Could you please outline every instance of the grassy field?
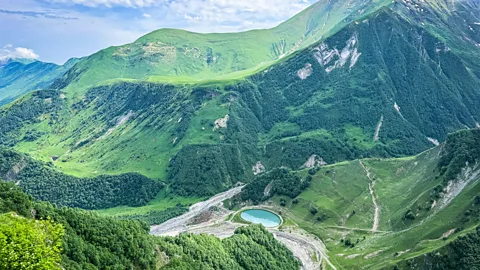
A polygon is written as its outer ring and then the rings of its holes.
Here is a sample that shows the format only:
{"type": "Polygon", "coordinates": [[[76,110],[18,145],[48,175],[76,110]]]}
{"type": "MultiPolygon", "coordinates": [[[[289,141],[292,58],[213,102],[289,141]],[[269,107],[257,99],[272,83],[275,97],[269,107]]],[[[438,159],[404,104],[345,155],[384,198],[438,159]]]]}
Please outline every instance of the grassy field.
{"type": "Polygon", "coordinates": [[[154,200],[150,201],[148,205],[140,207],[128,207],[124,206],[118,207],[102,210],[97,210],[96,212],[102,215],[113,216],[117,216],[137,214],[141,215],[146,214],[151,211],[161,211],[171,207],[175,207],[177,204],[181,204],[185,206],[189,206],[198,202],[205,200],[206,198],[183,197],[176,195],[170,193],[168,189],[163,189],[156,197],[154,200]]]}
{"type": "MultiPolygon", "coordinates": [[[[435,148],[415,157],[383,160],[377,159],[362,160],[363,164],[370,170],[372,177],[376,182],[374,192],[380,208],[378,231],[372,232],[374,209],[369,190],[370,181],[359,161],[352,161],[323,167],[313,178],[310,187],[297,197],[295,202],[288,198],[282,197],[288,203],[282,210],[282,214],[289,224],[295,224],[320,237],[325,243],[330,253],[330,259],[341,269],[380,269],[386,267],[392,267],[397,263],[408,258],[412,258],[439,248],[473,228],[478,224],[462,221],[465,212],[472,207],[474,198],[480,191],[480,185],[475,182],[469,185],[449,204],[443,208],[439,206],[441,201],[436,202],[433,208],[430,193],[443,179],[434,177],[440,149],[435,148]],[[442,236],[449,231],[458,228],[464,229],[444,239],[442,236]],[[416,215],[414,220],[403,218],[409,209],[416,215]],[[345,246],[346,239],[353,243],[355,247],[345,246]],[[314,215],[309,211],[314,207],[319,212],[314,215]]],[[[280,197],[276,197],[271,200],[279,206],[280,197]]],[[[304,176],[308,175],[305,170],[304,176]]]]}

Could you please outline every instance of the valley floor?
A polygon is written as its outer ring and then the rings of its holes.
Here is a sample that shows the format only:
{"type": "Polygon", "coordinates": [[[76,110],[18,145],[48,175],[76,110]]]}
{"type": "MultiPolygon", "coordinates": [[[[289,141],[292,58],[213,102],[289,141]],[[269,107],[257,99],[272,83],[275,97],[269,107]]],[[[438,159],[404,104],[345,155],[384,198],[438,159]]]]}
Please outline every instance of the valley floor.
{"type": "MultiPolygon", "coordinates": [[[[190,211],[180,216],[158,225],[151,227],[151,234],[161,236],[175,236],[181,233],[185,232],[197,234],[210,234],[223,239],[232,236],[237,228],[248,225],[241,223],[235,222],[234,217],[243,210],[235,211],[226,210],[222,205],[222,201],[231,198],[239,193],[244,186],[241,186],[217,195],[206,201],[198,203],[190,207],[190,211]]],[[[308,270],[327,269],[337,269],[330,261],[328,257],[326,248],[322,241],[317,237],[303,230],[296,226],[282,226],[278,228],[267,228],[275,237],[275,238],[286,246],[302,263],[302,269],[308,270]]],[[[270,208],[268,205],[264,205],[257,208],[270,208]]]]}

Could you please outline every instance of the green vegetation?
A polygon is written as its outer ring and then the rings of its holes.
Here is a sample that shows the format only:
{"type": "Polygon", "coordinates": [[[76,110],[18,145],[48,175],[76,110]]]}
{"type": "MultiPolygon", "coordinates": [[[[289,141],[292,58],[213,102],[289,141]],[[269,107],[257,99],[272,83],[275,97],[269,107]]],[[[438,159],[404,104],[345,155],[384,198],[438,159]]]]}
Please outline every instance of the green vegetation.
{"type": "Polygon", "coordinates": [[[305,48],[321,39],[334,33],[346,25],[391,3],[389,0],[376,0],[369,3],[358,1],[350,3],[340,2],[318,2],[291,19],[271,29],[246,31],[239,33],[203,34],[174,29],[160,29],[144,36],[132,43],[117,47],[110,47],[94,54],[81,61],[64,75],[62,79],[56,82],[53,87],[70,91],[82,91],[89,87],[111,80],[120,79],[130,79],[147,80],[166,83],[204,82],[212,80],[228,80],[240,78],[253,74],[300,49],[305,48]]]}
{"type": "MultiPolygon", "coordinates": [[[[468,168],[470,172],[467,177],[461,176],[457,179],[463,185],[446,188],[447,176],[439,176],[438,171],[442,162],[464,158],[470,153],[475,153],[480,146],[471,144],[467,151],[459,152],[455,150],[477,134],[479,130],[468,130],[450,135],[445,144],[414,157],[395,159],[366,159],[325,166],[317,172],[305,169],[296,173],[303,177],[311,177],[310,185],[296,197],[275,196],[270,200],[280,207],[285,219],[318,236],[325,242],[333,263],[347,269],[357,269],[362,266],[371,269],[392,269],[395,265],[407,269],[416,265],[418,269],[432,269],[427,267],[438,262],[438,269],[451,269],[450,263],[460,260],[465,263],[461,269],[469,269],[477,256],[473,250],[476,237],[458,238],[473,232],[480,222],[480,200],[478,196],[480,189],[478,170],[474,162],[469,165],[462,161],[463,166],[457,170],[457,174],[468,168]],[[379,208],[378,221],[378,228],[373,232],[375,209],[370,190],[374,180],[373,193],[379,208]],[[457,241],[454,239],[463,239],[449,247],[443,247],[457,241]],[[430,254],[424,262],[424,254],[430,254]],[[449,151],[455,151],[452,157],[449,151]]],[[[444,164],[455,164],[448,162],[444,164]]]]}
{"type": "Polygon", "coordinates": [[[297,175],[286,169],[277,169],[257,177],[248,185],[243,189],[241,197],[243,201],[249,200],[256,204],[262,201],[264,201],[275,195],[283,195],[294,198],[300,194],[303,190],[309,186],[311,177],[303,180],[297,175]]]}
{"type": "Polygon", "coordinates": [[[169,257],[174,258],[164,269],[299,269],[300,265],[289,250],[284,246],[276,241],[274,237],[263,226],[257,225],[238,228],[233,236],[222,240],[205,234],[199,235],[182,234],[174,238],[170,237],[160,238],[158,241],[159,246],[169,257]]]}
{"type": "Polygon", "coordinates": [[[472,232],[458,238],[444,247],[434,252],[427,254],[424,256],[408,260],[404,262],[405,268],[414,269],[437,269],[441,270],[445,269],[457,269],[461,270],[474,269],[480,265],[480,227],[478,227],[472,232]]]}
{"type": "MultiPolygon", "coordinates": [[[[56,84],[64,93],[43,91],[30,95],[2,109],[0,135],[3,144],[47,162],[54,158],[55,169],[84,179],[106,174],[115,175],[134,172],[165,182],[176,195],[199,197],[209,196],[225,190],[239,182],[248,183],[254,178],[252,168],[259,160],[266,171],[283,166],[293,170],[301,169],[313,154],[328,164],[368,157],[398,157],[416,154],[431,147],[434,140],[444,141],[448,133],[466,127],[475,127],[480,116],[480,81],[475,73],[479,69],[456,47],[448,48],[433,30],[428,32],[419,22],[407,19],[396,5],[370,13],[384,4],[381,0],[364,13],[365,19],[337,29],[328,36],[303,50],[299,50],[264,70],[240,79],[167,84],[145,78],[156,73],[153,69],[145,72],[146,65],[140,60],[124,69],[125,63],[159,46],[168,46],[156,40],[164,38],[176,40],[175,30],[162,30],[145,37],[133,45],[141,47],[124,51],[137,55],[124,60],[120,48],[109,48],[77,64],[56,84]],[[125,70],[125,79],[107,78],[110,65],[116,61],[115,70],[125,70]],[[309,76],[301,78],[298,73],[307,66],[312,69],[309,76]],[[216,126],[214,122],[227,116],[224,127],[216,126]],[[335,54],[335,50],[345,52],[346,60],[335,54]],[[325,58],[331,52],[333,58],[325,58]]],[[[344,3],[333,3],[326,10],[320,2],[293,21],[315,18],[311,26],[323,20],[322,12],[342,12],[344,3]]],[[[203,39],[222,35],[198,35],[189,33],[185,38],[203,39]]],[[[355,1],[349,13],[363,5],[355,1]]]]}
{"type": "Polygon", "coordinates": [[[121,220],[100,216],[94,213],[70,208],[57,208],[48,203],[34,202],[17,187],[13,184],[1,181],[0,186],[0,249],[0,268],[5,269],[131,269],[295,269],[299,269],[299,263],[288,249],[276,241],[274,237],[261,226],[252,226],[238,229],[234,236],[221,240],[212,236],[183,234],[177,237],[155,237],[148,234],[149,230],[145,223],[129,220],[121,220]],[[24,212],[24,217],[17,216],[10,211],[24,212]]]}
{"type": "Polygon", "coordinates": [[[93,178],[79,178],[61,173],[50,167],[42,162],[34,160],[25,155],[9,150],[0,150],[0,175],[6,179],[12,181],[17,181],[25,192],[31,195],[38,200],[48,201],[59,206],[63,206],[76,207],[86,209],[102,209],[125,205],[126,206],[141,206],[145,205],[156,196],[159,191],[163,188],[163,184],[136,173],[132,173],[113,176],[100,176],[93,178]]]}
{"type": "MultiPolygon", "coordinates": [[[[248,184],[239,198],[256,204],[270,199],[281,208],[287,224],[295,224],[323,239],[335,265],[348,269],[361,267],[371,269],[400,267],[424,255],[433,261],[439,250],[438,267],[448,268],[457,259],[465,269],[475,264],[478,256],[473,250],[477,235],[473,232],[480,222],[478,170],[480,136],[477,129],[447,135],[460,129],[480,127],[480,63],[477,4],[469,0],[449,3],[440,0],[412,1],[322,1],[274,29],[225,34],[199,34],[169,29],[158,30],[130,44],[105,49],[79,62],[49,87],[60,91],[47,90],[30,93],[0,109],[0,145],[31,155],[36,161],[8,150],[0,150],[0,176],[18,184],[36,199],[47,200],[58,205],[100,210],[101,215],[34,202],[18,193],[9,196],[11,188],[0,190],[0,210],[5,213],[13,211],[28,218],[49,220],[64,227],[62,266],[69,269],[101,268],[106,269],[152,269],[165,263],[167,269],[255,268],[259,261],[261,269],[295,269],[299,264],[262,228],[239,229],[233,237],[222,240],[209,236],[186,235],[156,240],[148,235],[148,224],[159,223],[184,212],[190,204],[241,183],[248,184]],[[438,141],[446,141],[443,146],[428,150],[438,141]]],[[[8,77],[3,66],[0,71],[0,78],[8,77]]],[[[235,197],[229,205],[235,207],[235,197]]]]}
{"type": "Polygon", "coordinates": [[[62,225],[53,224],[50,220],[33,220],[18,216],[14,213],[9,213],[5,214],[0,214],[0,269],[17,269],[22,270],[37,269],[41,270],[60,269],[59,265],[61,258],[60,254],[61,250],[62,239],[64,232],[62,225]]]}
{"type": "MultiPolygon", "coordinates": [[[[53,91],[38,91],[23,97],[10,105],[0,109],[0,146],[13,146],[13,145],[25,138],[22,135],[21,130],[25,125],[30,124],[37,123],[42,121],[46,122],[50,125],[57,121],[58,117],[57,111],[62,107],[64,102],[60,97],[59,92],[53,91]]],[[[32,137],[30,133],[26,139],[29,141],[38,139],[38,136],[32,137]]],[[[33,133],[38,134],[38,130],[33,133]]]]}
{"type": "Polygon", "coordinates": [[[445,175],[446,180],[452,180],[460,173],[462,169],[469,165],[471,166],[477,163],[480,159],[480,148],[477,146],[480,145],[480,130],[476,130],[468,131],[464,130],[449,135],[448,139],[442,152],[442,157],[439,162],[438,166],[442,175],[445,175]]]}
{"type": "Polygon", "coordinates": [[[151,211],[144,214],[140,214],[120,215],[119,218],[124,219],[139,220],[149,225],[156,225],[161,224],[168,220],[181,215],[188,212],[188,208],[181,205],[176,205],[178,206],[167,208],[161,211],[151,211]]]}

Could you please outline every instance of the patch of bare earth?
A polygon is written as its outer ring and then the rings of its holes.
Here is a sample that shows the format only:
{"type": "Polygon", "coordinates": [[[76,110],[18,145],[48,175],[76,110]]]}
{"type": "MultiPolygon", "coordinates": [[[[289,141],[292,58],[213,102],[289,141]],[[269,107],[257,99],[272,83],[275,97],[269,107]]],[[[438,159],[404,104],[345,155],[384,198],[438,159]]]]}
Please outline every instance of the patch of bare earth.
{"type": "Polygon", "coordinates": [[[22,159],[18,162],[8,171],[4,177],[6,181],[12,181],[16,180],[17,177],[20,172],[26,167],[27,163],[26,161],[22,159]]]}
{"type": "Polygon", "coordinates": [[[455,180],[449,181],[447,186],[444,190],[444,194],[439,203],[438,211],[439,210],[443,209],[447,206],[460,194],[467,185],[474,181],[478,181],[480,177],[480,164],[476,164],[473,166],[469,166],[467,163],[466,166],[460,173],[455,180]]]}
{"type": "Polygon", "coordinates": [[[348,41],[347,39],[346,45],[341,51],[336,48],[330,49],[326,43],[323,43],[314,48],[314,53],[313,55],[320,64],[324,67],[326,72],[329,73],[335,69],[339,68],[344,67],[349,59],[350,61],[349,69],[353,68],[361,55],[358,51],[357,47],[358,41],[358,35],[356,32],[348,41]]]}
{"type": "Polygon", "coordinates": [[[303,166],[305,168],[312,168],[316,166],[324,166],[329,164],[325,162],[323,158],[316,155],[311,155],[303,166]]]}
{"type": "Polygon", "coordinates": [[[444,233],[440,238],[441,239],[446,238],[453,234],[456,230],[456,228],[455,228],[453,229],[452,229],[444,233]]]}
{"type": "Polygon", "coordinates": [[[119,117],[115,126],[107,130],[107,132],[103,135],[97,139],[97,141],[105,138],[115,131],[118,127],[126,123],[134,114],[134,112],[133,111],[129,111],[128,113],[119,117]]]}
{"type": "Polygon", "coordinates": [[[348,259],[353,259],[359,256],[361,256],[361,254],[352,254],[345,257],[348,259]]]}
{"type": "Polygon", "coordinates": [[[189,223],[191,219],[209,210],[213,206],[219,206],[224,200],[229,199],[240,193],[244,186],[240,186],[231,189],[227,191],[216,195],[209,199],[209,200],[192,205],[187,213],[177,217],[169,220],[159,225],[151,226],[150,233],[156,235],[170,235],[186,231],[189,223]]]}
{"type": "Polygon", "coordinates": [[[313,69],[311,64],[309,63],[307,63],[304,68],[301,69],[297,71],[297,76],[301,79],[303,80],[307,78],[313,73],[313,69]]]}
{"type": "Polygon", "coordinates": [[[265,187],[264,192],[264,196],[270,196],[270,193],[273,185],[273,181],[271,182],[265,187]]]}
{"type": "Polygon", "coordinates": [[[255,165],[252,166],[252,171],[254,175],[258,175],[265,172],[265,168],[261,162],[262,161],[258,161],[255,165]]]}
{"type": "Polygon", "coordinates": [[[427,137],[428,140],[436,146],[439,146],[440,145],[439,141],[433,138],[427,137]]]}
{"type": "Polygon", "coordinates": [[[384,118],[382,114],[381,117],[378,123],[376,128],[374,137],[374,141],[378,141],[379,139],[379,135],[381,128],[382,127],[384,118]]]}
{"type": "Polygon", "coordinates": [[[383,252],[383,250],[379,250],[372,253],[368,254],[363,258],[367,259],[377,256],[382,252],[383,252]]]}
{"type": "Polygon", "coordinates": [[[218,119],[214,122],[215,126],[213,130],[214,131],[221,128],[227,128],[227,123],[229,119],[229,115],[227,115],[223,118],[220,118],[218,119]]]}

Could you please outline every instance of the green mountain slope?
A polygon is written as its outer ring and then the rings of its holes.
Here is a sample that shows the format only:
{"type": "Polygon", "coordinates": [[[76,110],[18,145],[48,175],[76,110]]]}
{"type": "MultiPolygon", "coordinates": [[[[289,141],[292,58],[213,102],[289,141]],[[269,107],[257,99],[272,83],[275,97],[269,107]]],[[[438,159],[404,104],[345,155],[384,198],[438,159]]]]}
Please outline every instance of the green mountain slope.
{"type": "MultiPolygon", "coordinates": [[[[396,264],[403,269],[449,269],[447,265],[455,265],[461,260],[462,269],[469,269],[476,266],[476,253],[471,251],[478,247],[478,243],[457,238],[473,232],[472,238],[478,237],[474,229],[480,224],[480,205],[479,201],[480,187],[480,154],[479,150],[480,130],[470,130],[451,134],[445,144],[414,157],[398,159],[368,159],[352,161],[323,167],[318,172],[305,170],[299,174],[303,177],[310,175],[311,180],[308,188],[296,197],[276,196],[271,199],[287,220],[286,224],[297,224],[304,229],[321,237],[330,252],[330,260],[341,269],[392,269],[396,264]],[[431,258],[424,260],[424,253],[431,253],[431,258]],[[442,249],[437,255],[436,249],[442,249]]],[[[259,186],[260,190],[264,190],[266,186],[259,186]]],[[[275,189],[275,184],[269,188],[275,189]]]]}
{"type": "Polygon", "coordinates": [[[480,82],[473,59],[477,59],[474,50],[467,61],[462,51],[452,48],[422,27],[405,20],[402,15],[391,9],[385,8],[360,21],[350,24],[327,39],[298,52],[263,71],[238,81],[221,81],[198,84],[165,84],[136,81],[114,82],[88,89],[81,95],[77,92],[42,91],[26,97],[2,109],[0,120],[3,124],[0,133],[2,143],[46,161],[59,157],[54,166],[65,172],[79,176],[94,176],[98,173],[116,173],[139,172],[153,179],[161,179],[171,184],[177,194],[206,196],[214,194],[231,186],[237,182],[249,182],[255,172],[251,169],[259,160],[267,170],[283,166],[298,170],[314,155],[329,163],[369,156],[384,157],[412,155],[431,147],[439,141],[443,141],[448,133],[466,127],[479,126],[480,82]]]}
{"type": "MultiPolygon", "coordinates": [[[[0,176],[16,183],[35,198],[66,206],[103,210],[103,214],[120,214],[122,219],[140,219],[150,223],[160,222],[186,211],[189,204],[230,188],[239,182],[249,184],[239,199],[257,203],[267,199],[283,213],[286,227],[297,225],[321,238],[329,251],[330,261],[341,269],[423,269],[448,268],[460,259],[464,269],[475,266],[478,234],[475,228],[480,222],[480,167],[480,54],[478,17],[480,6],[476,1],[411,0],[405,1],[322,1],[274,29],[234,34],[198,34],[169,29],[156,31],[129,45],[108,48],[77,63],[46,90],[29,93],[0,109],[0,145],[28,154],[40,162],[10,150],[0,150],[0,176]],[[199,44],[192,49],[184,44],[199,44]]],[[[290,270],[298,266],[285,249],[276,244],[271,235],[256,227],[223,240],[211,237],[186,235],[154,241],[145,235],[145,226],[131,221],[119,221],[69,209],[58,209],[41,204],[39,217],[52,216],[54,221],[66,225],[66,245],[81,246],[79,253],[66,249],[62,262],[77,268],[125,265],[140,268],[154,268],[155,261],[168,269],[215,268],[248,268],[251,258],[257,256],[261,262],[275,261],[290,270]],[[111,222],[126,242],[116,243],[117,233],[107,230],[111,222]],[[84,233],[82,224],[91,222],[99,225],[84,233]],[[131,248],[141,244],[133,240],[137,235],[146,242],[143,248],[131,248]],[[238,247],[248,247],[258,252],[251,254],[238,247]],[[110,237],[99,235],[105,230],[111,232],[110,237]],[[124,233],[133,230],[133,238],[124,233]]]]}
{"type": "Polygon", "coordinates": [[[377,10],[391,1],[388,0],[358,0],[354,1],[319,1],[298,15],[274,28],[263,30],[254,30],[240,33],[202,34],[173,29],[160,29],[142,37],[133,43],[117,47],[111,47],[94,54],[78,64],[59,82],[55,86],[61,88],[68,86],[69,91],[80,91],[108,80],[117,79],[137,79],[169,82],[202,81],[214,79],[239,78],[252,73],[268,65],[337,31],[354,20],[377,10]]]}
{"type": "Polygon", "coordinates": [[[25,61],[21,59],[19,60],[10,61],[4,65],[0,66],[0,106],[10,102],[23,95],[31,91],[46,89],[59,77],[69,70],[72,66],[81,59],[71,59],[61,66],[51,63],[46,63],[38,61],[25,61]]]}

